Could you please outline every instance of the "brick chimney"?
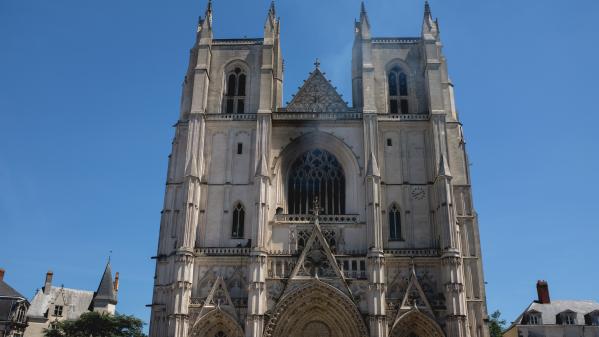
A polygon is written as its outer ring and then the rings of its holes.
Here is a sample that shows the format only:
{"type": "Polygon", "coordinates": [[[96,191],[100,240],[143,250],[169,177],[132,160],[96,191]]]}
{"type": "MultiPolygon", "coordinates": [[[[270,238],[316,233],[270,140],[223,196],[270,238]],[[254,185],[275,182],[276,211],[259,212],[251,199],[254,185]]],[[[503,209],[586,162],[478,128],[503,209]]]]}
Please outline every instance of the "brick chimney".
{"type": "Polygon", "coordinates": [[[1,268],[0,269],[0,281],[4,281],[3,280],[5,274],[5,270],[1,268]]]}
{"type": "Polygon", "coordinates": [[[543,280],[539,280],[537,283],[538,303],[545,304],[549,304],[550,302],[550,298],[548,285],[547,281],[543,280]]]}
{"type": "Polygon", "coordinates": [[[48,271],[46,274],[45,282],[43,290],[44,294],[48,294],[50,293],[51,285],[52,285],[53,273],[52,271],[48,271]]]}

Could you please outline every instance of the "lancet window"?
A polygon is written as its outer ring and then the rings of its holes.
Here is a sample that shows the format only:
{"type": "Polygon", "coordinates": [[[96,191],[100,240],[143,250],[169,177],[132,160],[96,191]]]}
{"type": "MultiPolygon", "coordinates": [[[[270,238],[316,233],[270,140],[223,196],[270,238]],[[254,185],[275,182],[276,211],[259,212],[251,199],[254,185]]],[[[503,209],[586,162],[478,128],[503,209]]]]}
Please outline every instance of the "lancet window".
{"type": "Polygon", "coordinates": [[[389,102],[389,112],[393,114],[409,114],[409,100],[408,79],[407,75],[399,66],[395,66],[389,71],[388,76],[389,102]]]}
{"type": "Polygon", "coordinates": [[[235,207],[233,211],[232,230],[232,238],[243,238],[244,234],[244,229],[245,211],[243,205],[239,202],[235,207]]]}
{"type": "Polygon", "coordinates": [[[343,168],[335,157],[327,151],[320,149],[316,149],[303,153],[292,165],[288,177],[288,212],[291,214],[312,214],[313,202],[317,196],[320,204],[320,214],[328,215],[345,213],[345,178],[343,168]]]}
{"type": "Polygon", "coordinates": [[[239,67],[235,67],[232,71],[227,74],[226,81],[226,89],[224,101],[224,109],[227,114],[241,114],[245,112],[246,98],[246,79],[247,77],[244,71],[239,67]]]}
{"type": "Polygon", "coordinates": [[[394,203],[389,209],[388,213],[389,219],[388,218],[389,224],[389,240],[402,240],[401,216],[401,211],[398,206],[394,203]]]}

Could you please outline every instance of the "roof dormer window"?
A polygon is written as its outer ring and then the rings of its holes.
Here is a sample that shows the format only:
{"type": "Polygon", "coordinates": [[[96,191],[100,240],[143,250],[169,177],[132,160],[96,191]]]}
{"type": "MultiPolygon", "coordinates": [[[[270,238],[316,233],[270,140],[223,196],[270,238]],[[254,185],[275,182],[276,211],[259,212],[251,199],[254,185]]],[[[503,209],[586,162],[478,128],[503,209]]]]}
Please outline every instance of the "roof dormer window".
{"type": "Polygon", "coordinates": [[[576,319],[576,313],[572,311],[564,311],[566,312],[559,313],[556,318],[556,322],[557,324],[568,325],[575,325],[577,324],[576,319]]]}
{"type": "Polygon", "coordinates": [[[533,312],[529,312],[526,317],[526,324],[533,325],[541,325],[542,323],[542,318],[540,313],[535,311],[531,311],[533,312]]]}
{"type": "Polygon", "coordinates": [[[595,310],[585,315],[585,324],[588,325],[599,326],[599,310],[595,310]]]}

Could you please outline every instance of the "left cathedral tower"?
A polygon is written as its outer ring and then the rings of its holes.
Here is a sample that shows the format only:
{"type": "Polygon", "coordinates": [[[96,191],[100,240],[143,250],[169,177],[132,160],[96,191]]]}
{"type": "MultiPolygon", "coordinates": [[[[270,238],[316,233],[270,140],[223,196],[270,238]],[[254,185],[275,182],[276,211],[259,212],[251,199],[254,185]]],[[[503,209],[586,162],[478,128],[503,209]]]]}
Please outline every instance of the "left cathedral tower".
{"type": "Polygon", "coordinates": [[[191,334],[192,322],[199,312],[190,312],[190,308],[200,304],[204,309],[215,305],[229,310],[219,311],[214,320],[220,322],[212,335],[235,336],[243,335],[243,330],[254,331],[256,336],[262,333],[266,308],[265,278],[266,268],[265,235],[268,209],[267,198],[269,180],[268,169],[272,111],[281,107],[282,95],[283,64],[279,38],[279,20],[276,16],[274,3],[269,7],[264,27],[264,38],[248,39],[213,39],[212,21],[213,9],[209,0],[204,16],[199,19],[196,40],[190,51],[189,65],[182,87],[181,107],[169,160],[165,198],[161,219],[151,316],[150,335],[154,337],[185,337],[191,334]],[[239,263],[210,274],[205,283],[197,284],[198,271],[194,266],[211,253],[209,249],[203,252],[196,247],[238,247],[225,249],[231,256],[243,248],[249,253],[239,263]],[[237,311],[231,298],[238,299],[242,296],[248,300],[243,314],[248,322],[242,331],[237,311]],[[194,303],[192,294],[206,291],[211,294],[205,303],[194,303]],[[212,123],[211,130],[207,131],[206,123],[212,123]]]}

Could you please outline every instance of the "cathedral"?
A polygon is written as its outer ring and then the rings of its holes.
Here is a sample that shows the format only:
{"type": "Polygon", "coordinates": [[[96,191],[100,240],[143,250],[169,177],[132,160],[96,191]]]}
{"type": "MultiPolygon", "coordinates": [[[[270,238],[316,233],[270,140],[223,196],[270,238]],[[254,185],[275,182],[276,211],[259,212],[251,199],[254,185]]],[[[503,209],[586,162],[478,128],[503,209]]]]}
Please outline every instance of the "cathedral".
{"type": "Polygon", "coordinates": [[[346,103],[321,70],[318,61],[290,102],[282,105],[284,72],[279,19],[273,3],[268,10],[262,38],[217,39],[213,35],[213,7],[209,1],[204,16],[200,19],[182,87],[181,105],[169,160],[159,234],[149,336],[155,337],[488,337],[487,314],[477,215],[473,208],[469,167],[462,128],[454,102],[453,86],[449,78],[438,25],[426,2],[420,37],[374,37],[364,3],[355,24],[351,66],[352,104],[346,103]]]}

